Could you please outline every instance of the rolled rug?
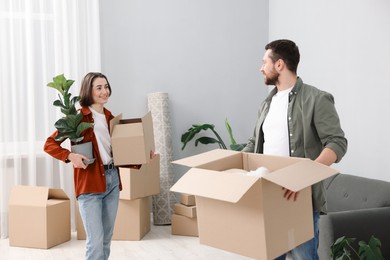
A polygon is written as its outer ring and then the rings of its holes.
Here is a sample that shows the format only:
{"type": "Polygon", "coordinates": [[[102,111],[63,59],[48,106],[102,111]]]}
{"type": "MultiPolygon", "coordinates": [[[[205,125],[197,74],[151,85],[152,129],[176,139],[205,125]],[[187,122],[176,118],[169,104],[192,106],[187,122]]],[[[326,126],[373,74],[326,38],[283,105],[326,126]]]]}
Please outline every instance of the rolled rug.
{"type": "Polygon", "coordinates": [[[159,92],[148,94],[148,106],[150,111],[151,111],[153,123],[156,153],[160,154],[160,194],[152,196],[153,223],[156,225],[162,225],[171,224],[171,216],[174,211],[174,206],[176,202],[176,198],[174,193],[170,192],[170,189],[174,181],[174,177],[173,168],[171,162],[173,158],[173,150],[171,132],[171,126],[169,108],[169,98],[167,93],[159,92]]]}

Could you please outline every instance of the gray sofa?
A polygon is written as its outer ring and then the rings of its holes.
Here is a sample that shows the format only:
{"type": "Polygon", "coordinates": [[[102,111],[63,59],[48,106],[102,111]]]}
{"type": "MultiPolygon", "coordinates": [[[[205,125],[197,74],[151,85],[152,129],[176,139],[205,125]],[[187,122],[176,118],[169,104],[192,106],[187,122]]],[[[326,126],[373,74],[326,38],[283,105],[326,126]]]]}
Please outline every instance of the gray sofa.
{"type": "Polygon", "coordinates": [[[367,242],[372,235],[380,239],[382,244],[381,250],[385,259],[390,259],[390,182],[344,174],[339,174],[327,180],[326,179],[328,210],[328,214],[320,216],[319,231],[319,256],[321,260],[325,260],[330,259],[329,252],[331,244],[338,238],[344,236],[356,238],[355,244],[357,248],[357,241],[363,240],[367,242]]]}

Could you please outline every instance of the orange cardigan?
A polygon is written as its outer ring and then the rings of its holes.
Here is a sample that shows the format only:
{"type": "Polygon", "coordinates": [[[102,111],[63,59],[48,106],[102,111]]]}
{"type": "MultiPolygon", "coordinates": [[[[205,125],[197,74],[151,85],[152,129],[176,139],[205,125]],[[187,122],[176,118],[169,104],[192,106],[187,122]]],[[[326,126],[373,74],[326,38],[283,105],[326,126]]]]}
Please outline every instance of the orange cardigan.
{"type": "MultiPolygon", "coordinates": [[[[106,180],[104,167],[100,155],[96,138],[92,127],[83,132],[84,140],[83,138],[82,143],[92,141],[93,147],[93,157],[96,158],[95,162],[87,166],[87,169],[78,168],[74,168],[74,182],[76,197],[84,193],[91,193],[106,192],[106,180]]],[[[70,162],[67,158],[71,151],[60,146],[63,141],[57,141],[54,139],[58,132],[56,130],[52,135],[47,138],[44,147],[45,152],[57,159],[67,163],[70,162]]],[[[88,107],[82,107],[81,110],[83,117],[82,121],[85,122],[94,123],[92,113],[88,107]]],[[[109,110],[104,108],[104,113],[109,127],[109,121],[114,117],[109,110]]],[[[122,185],[119,175],[120,189],[122,191],[122,185]]]]}

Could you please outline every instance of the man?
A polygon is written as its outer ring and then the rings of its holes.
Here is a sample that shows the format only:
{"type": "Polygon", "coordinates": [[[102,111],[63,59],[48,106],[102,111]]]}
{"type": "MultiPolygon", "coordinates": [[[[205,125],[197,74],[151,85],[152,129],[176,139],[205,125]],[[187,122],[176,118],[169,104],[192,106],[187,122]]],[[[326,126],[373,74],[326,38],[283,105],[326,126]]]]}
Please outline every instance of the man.
{"type": "MultiPolygon", "coordinates": [[[[253,134],[243,151],[283,156],[301,157],[308,158],[329,166],[335,162],[339,162],[346,152],[347,148],[347,141],[341,128],[339,118],[335,108],[333,96],[312,86],[303,83],[302,79],[297,76],[297,69],[300,58],[298,46],[293,41],[287,40],[277,40],[265,45],[266,51],[263,58],[260,70],[264,77],[265,85],[276,85],[261,105],[259,110],[257,123],[253,134]]],[[[290,252],[293,259],[318,259],[317,249],[318,245],[318,224],[320,213],[326,211],[325,188],[322,182],[312,186],[313,211],[315,238],[297,247],[290,252]]],[[[284,189],[281,194],[287,199],[295,200],[299,199],[299,192],[294,192],[284,189]]],[[[277,259],[285,259],[287,255],[282,255],[277,259]]]]}

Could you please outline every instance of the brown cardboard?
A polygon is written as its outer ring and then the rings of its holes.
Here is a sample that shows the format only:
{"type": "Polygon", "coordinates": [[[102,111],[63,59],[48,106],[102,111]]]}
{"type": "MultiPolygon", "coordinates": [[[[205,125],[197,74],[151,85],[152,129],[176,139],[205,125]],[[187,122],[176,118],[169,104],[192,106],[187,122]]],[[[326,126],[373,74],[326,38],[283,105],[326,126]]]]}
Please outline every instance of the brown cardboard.
{"type": "Polygon", "coordinates": [[[337,173],[334,169],[307,159],[299,158],[272,156],[217,149],[215,150],[173,162],[192,167],[176,184],[172,186],[171,191],[196,195],[197,214],[200,243],[215,247],[257,259],[273,259],[303,243],[312,238],[314,233],[313,228],[311,192],[311,185],[327,178],[337,173]],[[254,170],[262,166],[267,168],[270,173],[261,178],[223,171],[236,168],[248,171],[254,170]],[[295,191],[300,191],[298,201],[286,200],[283,196],[282,187],[295,191]]]}
{"type": "Polygon", "coordinates": [[[156,153],[156,156],[148,163],[140,165],[140,168],[128,167],[119,167],[119,171],[121,178],[122,186],[122,190],[120,193],[120,199],[129,200],[146,197],[151,195],[155,195],[160,193],[160,155],[156,153]]]}
{"type": "Polygon", "coordinates": [[[174,205],[174,210],[175,214],[185,216],[191,218],[195,218],[197,217],[196,212],[196,206],[187,206],[180,203],[178,203],[174,205]]]}
{"type": "MultiPolygon", "coordinates": [[[[134,241],[141,240],[150,230],[150,197],[146,197],[141,199],[129,200],[119,200],[119,204],[112,240],[125,240],[134,241]]],[[[76,214],[77,236],[77,240],[86,240],[86,235],[79,211],[77,206],[76,214]]]]}
{"type": "Polygon", "coordinates": [[[142,118],[136,118],[123,120],[121,114],[111,120],[110,125],[112,148],[115,166],[119,166],[137,164],[144,164],[150,161],[150,151],[155,151],[153,127],[151,112],[149,112],[142,118]],[[122,120],[127,123],[121,123],[122,120]]]}
{"type": "Polygon", "coordinates": [[[171,231],[173,235],[193,236],[198,237],[198,232],[197,219],[195,218],[189,218],[185,216],[174,214],[171,217],[171,231]]]}
{"type": "Polygon", "coordinates": [[[10,246],[26,247],[35,248],[47,249],[65,242],[71,240],[70,215],[70,203],[69,199],[63,190],[46,187],[22,186],[14,186],[11,191],[9,202],[9,240],[10,246]]]}
{"type": "Polygon", "coordinates": [[[186,194],[181,193],[180,196],[180,203],[187,206],[195,206],[196,204],[195,196],[194,195],[186,194]]]}

